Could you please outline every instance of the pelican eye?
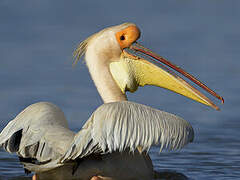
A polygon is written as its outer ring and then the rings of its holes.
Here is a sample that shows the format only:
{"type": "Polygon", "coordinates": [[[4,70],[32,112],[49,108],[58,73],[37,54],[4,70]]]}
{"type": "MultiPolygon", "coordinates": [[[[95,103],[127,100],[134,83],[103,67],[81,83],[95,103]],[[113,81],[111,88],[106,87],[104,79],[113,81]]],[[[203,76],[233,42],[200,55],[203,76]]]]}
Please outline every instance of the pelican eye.
{"type": "Polygon", "coordinates": [[[121,35],[120,38],[120,40],[125,40],[125,36],[123,35],[121,35]]]}

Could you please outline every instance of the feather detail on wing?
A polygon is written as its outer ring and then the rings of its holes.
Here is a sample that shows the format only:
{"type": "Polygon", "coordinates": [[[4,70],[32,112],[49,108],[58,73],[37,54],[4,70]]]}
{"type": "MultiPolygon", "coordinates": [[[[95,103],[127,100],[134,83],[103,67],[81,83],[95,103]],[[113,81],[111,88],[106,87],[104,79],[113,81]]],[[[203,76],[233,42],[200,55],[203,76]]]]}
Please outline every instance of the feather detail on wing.
{"type": "Polygon", "coordinates": [[[107,153],[115,151],[123,151],[128,149],[133,152],[136,148],[141,147],[142,150],[149,150],[151,146],[161,144],[161,151],[163,147],[170,149],[176,149],[181,148],[188,143],[193,141],[194,136],[194,132],[191,126],[188,122],[181,118],[172,114],[151,108],[147,106],[127,101],[120,102],[116,102],[104,104],[97,109],[83,127],[82,130],[77,133],[70,148],[61,159],[61,162],[72,160],[86,156],[92,153],[107,153]]]}
{"type": "Polygon", "coordinates": [[[16,118],[9,122],[7,126],[4,128],[0,134],[0,147],[2,146],[5,150],[11,153],[15,153],[19,156],[20,160],[25,166],[28,170],[35,171],[45,171],[56,167],[61,164],[57,164],[57,160],[66,150],[70,144],[73,139],[74,135],[68,128],[67,122],[62,111],[56,106],[50,103],[45,102],[41,102],[32,105],[23,110],[16,118]]]}

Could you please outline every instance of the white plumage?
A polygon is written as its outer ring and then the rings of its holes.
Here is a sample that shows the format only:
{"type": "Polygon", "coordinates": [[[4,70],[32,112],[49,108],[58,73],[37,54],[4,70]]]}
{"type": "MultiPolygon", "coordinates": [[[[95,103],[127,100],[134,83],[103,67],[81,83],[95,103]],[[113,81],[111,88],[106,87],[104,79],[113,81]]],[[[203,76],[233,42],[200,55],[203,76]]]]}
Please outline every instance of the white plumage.
{"type": "MultiPolygon", "coordinates": [[[[126,101],[102,104],[91,116],[80,131],[76,134],[69,129],[63,113],[57,106],[47,102],[42,102],[31,105],[25,109],[3,129],[0,135],[0,145],[4,147],[6,151],[11,153],[16,152],[26,169],[37,172],[44,172],[64,165],[69,161],[80,159],[95,154],[106,154],[115,152],[135,151],[139,146],[143,150],[148,150],[153,145],[161,144],[161,147],[165,146],[171,149],[180,148],[193,140],[194,133],[190,124],[181,118],[169,113],[154,109],[144,105],[126,101]]],[[[73,163],[72,168],[75,168],[73,163]]]]}
{"type": "Polygon", "coordinates": [[[137,147],[141,147],[142,150],[149,150],[152,145],[161,144],[161,148],[165,147],[167,148],[174,149],[181,148],[188,143],[193,141],[194,133],[192,127],[188,122],[181,118],[172,114],[151,108],[147,106],[127,101],[120,102],[108,103],[99,107],[91,116],[82,129],[76,135],[71,146],[61,161],[75,159],[78,157],[83,157],[92,153],[110,153],[114,151],[123,151],[128,148],[133,152],[137,147]]]}
{"type": "Polygon", "coordinates": [[[0,145],[4,147],[5,150],[11,153],[15,152],[20,157],[21,157],[26,168],[31,171],[46,171],[54,168],[60,166],[57,162],[58,160],[67,149],[71,142],[73,138],[75,133],[69,130],[67,122],[63,113],[58,107],[50,103],[46,102],[41,102],[39,103],[33,104],[25,109],[11,121],[8,124],[3,130],[0,135],[0,145]],[[31,158],[31,163],[25,163],[24,160],[28,158],[31,158]]]}
{"type": "Polygon", "coordinates": [[[154,173],[152,163],[148,153],[151,146],[160,144],[160,152],[163,148],[174,149],[181,148],[188,143],[193,141],[194,135],[193,129],[189,123],[183,119],[172,114],[151,108],[147,106],[127,101],[126,91],[135,92],[139,86],[153,85],[165,88],[217,109],[219,109],[214,103],[196,89],[181,78],[164,67],[162,70],[163,65],[158,66],[137,55],[137,52],[141,52],[148,56],[160,61],[176,70],[216,97],[224,101],[221,97],[198,80],[178,67],[147,49],[139,45],[135,46],[134,44],[141,34],[139,29],[134,23],[125,23],[120,25],[107,28],[91,36],[81,43],[75,52],[76,61],[85,54],[86,63],[90,73],[99,93],[105,104],[101,105],[91,116],[79,132],[75,134],[69,128],[63,112],[56,106],[50,103],[42,102],[31,105],[25,109],[3,129],[0,135],[0,145],[7,151],[11,153],[15,152],[28,171],[33,171],[36,173],[33,177],[34,180],[49,179],[59,180],[64,179],[80,179],[84,180],[95,179],[116,180],[129,179],[152,179],[154,173]],[[130,51],[136,52],[131,55],[130,51]]]}

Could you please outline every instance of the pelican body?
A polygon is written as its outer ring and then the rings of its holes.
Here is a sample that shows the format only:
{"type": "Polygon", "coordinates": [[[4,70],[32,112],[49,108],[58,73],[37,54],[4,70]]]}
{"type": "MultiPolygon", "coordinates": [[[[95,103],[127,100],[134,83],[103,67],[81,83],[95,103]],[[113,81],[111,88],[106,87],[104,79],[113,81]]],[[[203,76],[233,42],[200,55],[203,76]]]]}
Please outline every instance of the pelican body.
{"type": "Polygon", "coordinates": [[[97,108],[92,114],[80,131],[76,133],[70,130],[66,119],[63,112],[57,106],[47,102],[41,102],[31,105],[25,109],[3,129],[0,135],[0,144],[7,152],[16,153],[27,172],[34,172],[33,180],[50,179],[59,180],[63,179],[98,180],[102,179],[121,180],[145,179],[146,180],[154,178],[154,173],[151,159],[148,154],[148,151],[152,145],[160,145],[161,148],[178,149],[193,141],[194,133],[192,126],[186,121],[178,116],[143,105],[127,101],[126,91],[135,92],[139,86],[152,85],[167,89],[219,110],[219,109],[213,102],[169,68],[180,73],[214,96],[223,101],[223,98],[184,70],[146,48],[136,42],[139,38],[141,33],[138,27],[132,23],[125,23],[120,25],[107,28],[93,35],[81,42],[75,51],[76,63],[84,54],[87,66],[98,91],[103,100],[104,104],[97,108]],[[158,65],[152,61],[158,62],[158,65]]]}

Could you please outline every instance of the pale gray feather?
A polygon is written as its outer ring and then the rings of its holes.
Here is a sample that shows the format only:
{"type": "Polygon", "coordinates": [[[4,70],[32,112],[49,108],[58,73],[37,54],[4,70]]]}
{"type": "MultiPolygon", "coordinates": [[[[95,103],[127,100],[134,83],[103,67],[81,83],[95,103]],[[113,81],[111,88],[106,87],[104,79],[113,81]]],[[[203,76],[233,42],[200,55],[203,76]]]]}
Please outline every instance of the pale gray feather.
{"type": "Polygon", "coordinates": [[[181,148],[188,143],[193,141],[194,135],[193,129],[189,123],[183,119],[179,117],[169,113],[154,109],[150,107],[143,105],[127,101],[118,102],[108,103],[101,106],[95,111],[80,131],[76,135],[71,146],[62,158],[61,162],[72,160],[86,156],[92,153],[109,153],[115,151],[123,151],[129,148],[131,152],[140,146],[142,150],[148,150],[153,145],[161,144],[161,149],[164,147],[171,149],[181,148]]]}
{"type": "Polygon", "coordinates": [[[11,153],[15,152],[23,161],[23,163],[28,170],[35,171],[37,172],[52,169],[61,165],[62,164],[57,164],[57,159],[65,152],[72,141],[74,136],[74,133],[68,129],[68,125],[63,113],[58,107],[50,103],[45,102],[41,102],[32,105],[23,110],[16,118],[9,122],[7,126],[3,130],[0,135],[0,146],[3,146],[5,150],[11,153]],[[24,159],[32,159],[32,162],[24,162],[24,159]]]}
{"type": "Polygon", "coordinates": [[[29,171],[42,172],[64,165],[62,162],[79,158],[85,157],[94,153],[110,153],[114,151],[127,151],[125,150],[135,151],[139,146],[143,150],[148,150],[153,145],[161,144],[161,148],[164,147],[172,149],[180,148],[193,140],[194,133],[190,124],[181,118],[169,113],[161,111],[139,104],[126,101],[120,102],[108,103],[101,106],[96,110],[82,128],[76,135],[68,129],[67,122],[62,111],[56,106],[52,104],[44,102],[34,104],[28,107],[24,110],[4,128],[0,135],[0,146],[2,146],[9,152],[16,152],[19,157],[33,159],[33,162],[22,162],[29,171]]]}

